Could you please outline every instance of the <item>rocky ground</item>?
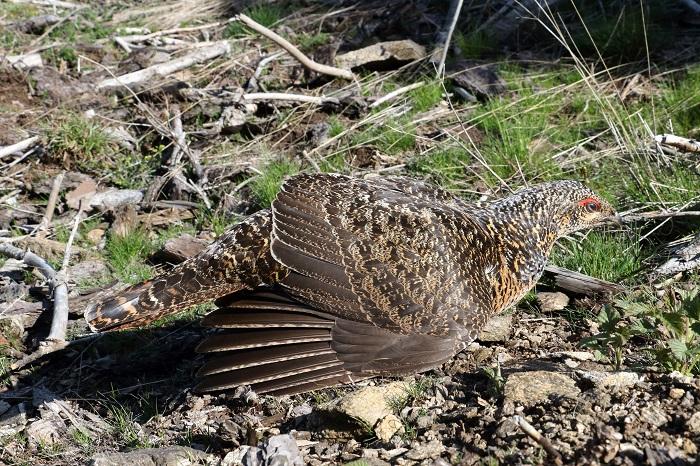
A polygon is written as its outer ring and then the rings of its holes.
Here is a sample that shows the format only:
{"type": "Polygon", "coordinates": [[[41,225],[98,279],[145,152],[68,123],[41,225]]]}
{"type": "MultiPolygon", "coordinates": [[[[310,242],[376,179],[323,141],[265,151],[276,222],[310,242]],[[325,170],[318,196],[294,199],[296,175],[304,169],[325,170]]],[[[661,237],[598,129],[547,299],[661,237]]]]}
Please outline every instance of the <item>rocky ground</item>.
{"type": "Polygon", "coordinates": [[[577,342],[588,331],[575,328],[566,317],[554,313],[544,316],[520,310],[493,322],[478,343],[439,370],[401,380],[377,380],[347,387],[285,398],[259,397],[243,390],[217,396],[192,394],[193,374],[201,360],[192,351],[204,332],[195,325],[162,328],[140,333],[109,335],[56,356],[29,379],[21,378],[2,395],[0,431],[5,439],[2,456],[13,463],[64,464],[89,460],[96,464],[246,464],[439,464],[628,464],[677,465],[694,464],[700,442],[700,382],[696,378],[627,369],[616,372],[595,362],[591,352],[582,351],[577,342]],[[559,458],[552,456],[519,426],[521,418],[547,438],[559,458]]]}
{"type": "Polygon", "coordinates": [[[0,257],[0,464],[188,465],[461,464],[693,465],[700,443],[700,299],[691,293],[700,283],[690,264],[700,261],[697,213],[700,187],[697,153],[653,142],[649,132],[673,132],[691,138],[700,136],[699,18],[674,3],[614,0],[562,6],[557,17],[569,31],[554,38],[541,21],[509,22],[500,1],[468,2],[449,51],[445,78],[437,78],[439,30],[448,14],[445,2],[425,0],[402,2],[282,1],[62,2],[0,0],[0,247],[34,252],[67,283],[68,324],[63,349],[28,362],[45,347],[55,302],[53,284],[31,261],[0,257]],[[269,205],[284,177],[299,172],[339,172],[361,176],[403,175],[426,180],[469,200],[494,198],[528,183],[565,178],[581,179],[627,214],[625,226],[566,240],[553,252],[552,263],[608,282],[602,292],[549,275],[514,309],[493,319],[477,341],[441,369],[399,380],[377,380],[285,398],[258,396],[246,388],[215,395],[195,394],[196,372],[205,360],[193,350],[207,332],[197,322],[212,306],[202,306],[138,330],[99,335],[92,334],[81,317],[87,305],[115,289],[147,279],[194,254],[243,217],[269,205]],[[307,69],[269,40],[230,17],[240,11],[273,30],[319,63],[353,70],[349,80],[307,69]],[[659,269],[680,245],[670,276],[659,269]],[[127,86],[123,80],[145,70],[149,78],[127,86]],[[188,66],[171,71],[185,56],[188,66]],[[281,101],[270,93],[293,94],[281,101]]]}

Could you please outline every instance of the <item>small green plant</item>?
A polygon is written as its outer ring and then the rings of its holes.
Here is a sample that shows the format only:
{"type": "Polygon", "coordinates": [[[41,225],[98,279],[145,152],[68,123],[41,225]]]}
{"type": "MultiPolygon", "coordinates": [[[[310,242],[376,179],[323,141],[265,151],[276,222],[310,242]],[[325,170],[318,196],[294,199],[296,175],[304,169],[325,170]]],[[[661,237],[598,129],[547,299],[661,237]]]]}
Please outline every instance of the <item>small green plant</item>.
{"type": "Polygon", "coordinates": [[[278,193],[284,179],[299,172],[299,165],[294,162],[286,160],[280,160],[271,162],[261,170],[260,174],[254,178],[250,184],[254,199],[260,207],[266,208],[270,206],[278,193]]]}
{"type": "Polygon", "coordinates": [[[328,42],[330,36],[326,33],[320,32],[322,33],[310,34],[301,33],[296,38],[296,42],[301,50],[309,51],[328,42]]]}
{"type": "Polygon", "coordinates": [[[670,291],[667,295],[666,304],[662,309],[648,304],[647,308],[650,332],[657,346],[651,351],[658,362],[665,368],[671,371],[678,371],[685,375],[691,375],[700,373],[700,287],[689,290],[670,291]]]}
{"type": "Polygon", "coordinates": [[[95,445],[94,440],[87,431],[78,428],[74,428],[70,431],[70,435],[73,441],[81,450],[84,454],[88,455],[92,454],[95,450],[95,445]]]}
{"type": "Polygon", "coordinates": [[[108,136],[104,132],[96,121],[87,119],[79,115],[74,114],[59,122],[54,126],[47,129],[49,141],[48,146],[55,156],[74,159],[80,163],[95,158],[100,158],[106,156],[114,149],[114,145],[108,136]]]}
{"type": "Polygon", "coordinates": [[[595,277],[614,282],[619,282],[634,276],[641,266],[642,256],[641,244],[637,237],[603,232],[591,232],[582,240],[566,245],[568,250],[560,249],[555,251],[552,258],[553,262],[561,266],[573,269],[595,277]]]}
{"type": "Polygon", "coordinates": [[[152,446],[148,440],[143,439],[138,426],[136,417],[131,410],[115,401],[106,406],[109,413],[109,417],[108,421],[114,434],[118,437],[119,441],[123,446],[131,448],[147,448],[152,446]]]}
{"type": "Polygon", "coordinates": [[[492,37],[481,31],[473,31],[466,34],[455,32],[455,43],[461,52],[463,57],[468,58],[480,58],[486,54],[496,49],[496,44],[492,37]]]}
{"type": "Polygon", "coordinates": [[[146,232],[142,230],[135,230],[124,236],[113,234],[110,235],[106,244],[106,248],[107,256],[114,271],[116,276],[122,281],[128,283],[138,283],[151,277],[152,273],[152,267],[145,263],[146,259],[153,251],[153,245],[146,232]]]}
{"type": "MultiPolygon", "coordinates": [[[[281,19],[285,12],[281,7],[274,5],[257,5],[244,10],[244,14],[248,16],[258,23],[266,27],[271,27],[281,19]]],[[[229,24],[224,32],[224,37],[231,38],[240,38],[246,35],[248,30],[240,21],[234,21],[229,24]]]]}
{"type": "Polygon", "coordinates": [[[489,382],[488,389],[489,394],[496,397],[499,397],[503,394],[505,386],[505,379],[502,374],[500,364],[498,361],[496,367],[488,367],[482,368],[482,372],[487,378],[489,382]]]}
{"type": "Polygon", "coordinates": [[[613,304],[604,306],[596,318],[599,328],[599,333],[582,340],[581,344],[594,350],[594,354],[598,360],[606,360],[612,362],[616,370],[620,370],[624,361],[624,348],[632,337],[645,334],[647,330],[640,318],[644,312],[644,307],[636,303],[622,300],[618,300],[613,304]]]}
{"type": "Polygon", "coordinates": [[[416,112],[424,112],[434,107],[442,100],[443,90],[441,83],[435,81],[426,84],[410,92],[410,96],[413,103],[413,110],[416,112]]]}

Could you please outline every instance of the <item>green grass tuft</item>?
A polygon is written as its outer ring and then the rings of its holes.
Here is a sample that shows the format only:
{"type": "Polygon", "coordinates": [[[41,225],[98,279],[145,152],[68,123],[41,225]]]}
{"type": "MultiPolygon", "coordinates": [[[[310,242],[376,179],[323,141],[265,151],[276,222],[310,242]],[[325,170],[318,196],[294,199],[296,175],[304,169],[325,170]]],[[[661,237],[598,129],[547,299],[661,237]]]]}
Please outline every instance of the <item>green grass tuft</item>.
{"type": "Polygon", "coordinates": [[[280,188],[284,179],[299,172],[300,167],[296,162],[285,160],[271,162],[261,170],[261,174],[255,177],[250,184],[253,196],[256,202],[260,207],[265,208],[270,207],[280,188]]]}
{"type": "Polygon", "coordinates": [[[635,276],[639,271],[643,257],[640,243],[637,237],[616,233],[610,233],[593,231],[589,233],[585,239],[564,244],[569,251],[564,250],[563,248],[555,250],[552,256],[552,263],[602,279],[617,283],[635,276]]]}
{"type": "Polygon", "coordinates": [[[113,234],[109,236],[106,245],[106,250],[107,256],[116,276],[123,282],[134,284],[151,278],[153,271],[152,267],[145,262],[148,257],[154,252],[154,246],[147,233],[142,230],[135,230],[125,236],[122,236],[113,234]]]}
{"type": "MultiPolygon", "coordinates": [[[[275,5],[258,5],[247,8],[242,12],[258,23],[269,28],[275,25],[285,14],[285,10],[279,6],[275,5]]],[[[233,21],[227,27],[223,34],[227,38],[242,38],[250,32],[241,22],[233,21]]]]}
{"type": "Polygon", "coordinates": [[[409,169],[412,173],[427,177],[440,186],[448,190],[456,188],[460,181],[465,178],[465,166],[469,161],[470,157],[464,149],[457,147],[440,149],[419,156],[410,164],[409,169]]]}
{"type": "Polygon", "coordinates": [[[439,82],[435,81],[434,82],[430,82],[410,92],[409,95],[413,104],[413,110],[418,113],[426,111],[436,106],[442,100],[443,90],[442,86],[439,82]]]}

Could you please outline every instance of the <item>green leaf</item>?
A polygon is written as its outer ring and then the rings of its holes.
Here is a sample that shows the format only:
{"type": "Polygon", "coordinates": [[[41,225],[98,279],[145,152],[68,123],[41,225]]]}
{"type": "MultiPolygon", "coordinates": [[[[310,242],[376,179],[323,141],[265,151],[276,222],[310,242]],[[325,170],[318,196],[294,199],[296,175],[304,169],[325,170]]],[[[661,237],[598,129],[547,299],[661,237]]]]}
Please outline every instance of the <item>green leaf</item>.
{"type": "Polygon", "coordinates": [[[688,349],[686,343],[679,339],[672,339],[667,342],[668,347],[672,353],[675,358],[681,361],[685,359],[688,353],[688,349]]]}
{"type": "Polygon", "coordinates": [[[687,299],[683,300],[682,308],[687,316],[691,319],[696,321],[700,321],[700,294],[696,294],[692,299],[687,299]]]}
{"type": "Polygon", "coordinates": [[[685,334],[685,328],[686,320],[684,315],[680,313],[674,312],[662,312],[660,315],[663,324],[676,336],[681,336],[685,334]]]}
{"type": "Polygon", "coordinates": [[[700,322],[694,322],[694,323],[690,325],[690,329],[697,335],[700,336],[700,322]]]}

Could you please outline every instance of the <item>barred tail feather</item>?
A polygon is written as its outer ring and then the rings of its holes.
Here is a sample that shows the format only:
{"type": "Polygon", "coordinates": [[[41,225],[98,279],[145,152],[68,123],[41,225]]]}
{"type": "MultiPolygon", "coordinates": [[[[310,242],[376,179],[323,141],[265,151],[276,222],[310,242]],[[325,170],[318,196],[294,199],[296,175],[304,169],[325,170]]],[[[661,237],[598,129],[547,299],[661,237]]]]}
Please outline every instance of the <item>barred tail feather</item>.
{"type": "Polygon", "coordinates": [[[166,316],[175,314],[197,304],[205,303],[240,289],[241,283],[214,282],[208,277],[196,277],[191,268],[183,268],[163,277],[141,283],[130,287],[104,301],[91,305],[85,312],[85,319],[93,331],[121,330],[140,327],[166,316]]]}

